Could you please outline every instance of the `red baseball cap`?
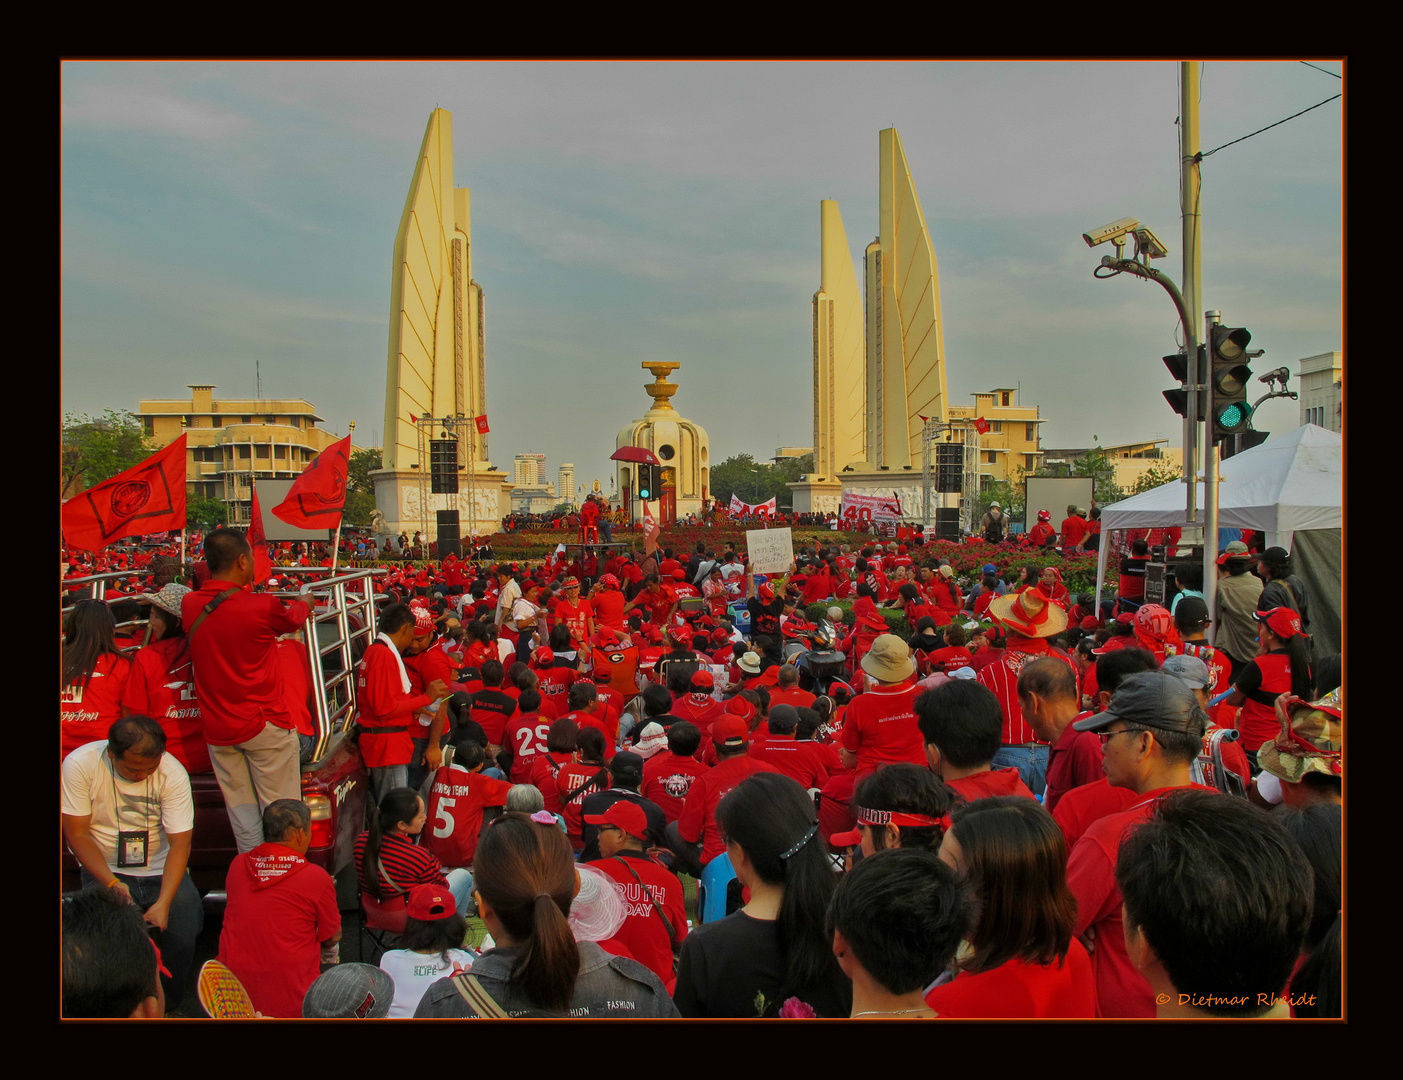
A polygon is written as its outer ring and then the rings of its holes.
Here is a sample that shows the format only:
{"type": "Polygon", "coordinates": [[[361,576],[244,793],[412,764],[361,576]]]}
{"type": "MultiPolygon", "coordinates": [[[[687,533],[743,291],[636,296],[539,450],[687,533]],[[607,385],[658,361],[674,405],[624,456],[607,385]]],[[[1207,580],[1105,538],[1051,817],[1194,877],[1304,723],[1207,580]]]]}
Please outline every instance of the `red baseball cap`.
{"type": "Polygon", "coordinates": [[[617,827],[629,835],[641,839],[646,838],[648,826],[646,814],[640,806],[625,799],[621,799],[607,808],[604,814],[596,815],[583,815],[583,819],[588,824],[617,827]]]}
{"type": "Polygon", "coordinates": [[[435,630],[435,621],[432,613],[429,609],[422,607],[414,608],[416,636],[431,633],[435,630]]]}
{"type": "MultiPolygon", "coordinates": [[[[730,705],[728,705],[727,714],[716,720],[711,727],[712,740],[718,745],[731,748],[743,746],[749,741],[749,724],[741,716],[732,714],[730,705]]],[[[740,701],[749,709],[749,703],[738,697],[731,702],[740,701]]]]}
{"type": "Polygon", "coordinates": [[[423,921],[431,921],[449,918],[457,913],[456,903],[451,893],[446,887],[430,884],[424,884],[415,887],[410,891],[407,908],[408,917],[423,921]]]}
{"type": "Polygon", "coordinates": [[[554,662],[554,652],[548,647],[543,646],[533,651],[532,656],[533,661],[540,667],[551,666],[554,662]]]}
{"type": "Polygon", "coordinates": [[[1253,618],[1260,623],[1266,625],[1278,638],[1287,639],[1303,633],[1303,628],[1299,614],[1288,607],[1277,607],[1263,612],[1253,612],[1253,618]]]}
{"type": "Polygon", "coordinates": [[[703,670],[698,670],[692,674],[691,686],[696,687],[714,688],[714,677],[711,672],[703,670]]]}

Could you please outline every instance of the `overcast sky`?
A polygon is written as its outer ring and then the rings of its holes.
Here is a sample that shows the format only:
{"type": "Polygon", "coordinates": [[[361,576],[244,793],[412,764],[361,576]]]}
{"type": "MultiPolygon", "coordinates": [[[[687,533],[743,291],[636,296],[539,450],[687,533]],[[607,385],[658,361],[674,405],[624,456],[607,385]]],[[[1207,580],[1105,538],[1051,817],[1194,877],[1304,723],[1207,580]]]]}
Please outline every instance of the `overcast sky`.
{"type": "MultiPolygon", "coordinates": [[[[1177,157],[1178,65],[1172,62],[694,63],[225,63],[81,62],[62,66],[63,410],[89,412],[186,395],[189,382],[215,382],[218,397],[252,397],[259,363],[264,397],[306,397],[337,433],[356,420],[356,445],[379,445],[383,426],[392,248],[426,122],[435,105],[453,112],[455,185],[472,189],[473,272],[485,292],[490,457],[508,472],[515,452],[545,452],[551,481],[561,460],[574,461],[579,482],[604,478],[617,429],[647,410],[645,359],[679,360],[677,407],[710,432],[713,460],[812,442],[811,298],[819,283],[819,200],[837,199],[855,256],[877,233],[878,130],[895,125],[905,146],[939,265],[949,392],[957,404],[976,391],[1013,385],[1042,410],[1046,447],[1179,436],[1179,422],[1159,394],[1172,383],[1159,358],[1178,347],[1177,317],[1166,293],[1148,281],[1091,277],[1106,247],[1087,249],[1080,233],[1128,215],[1153,228],[1172,254],[1155,265],[1182,281],[1177,157]]],[[[1295,361],[1342,347],[1342,98],[1204,159],[1203,302],[1267,350],[1258,371],[1295,361]]],[[[1200,143],[1208,151],[1340,93],[1343,81],[1298,62],[1230,62],[1203,64],[1200,143]]],[[[1265,405],[1257,426],[1280,432],[1297,426],[1295,402],[1265,405]]]]}

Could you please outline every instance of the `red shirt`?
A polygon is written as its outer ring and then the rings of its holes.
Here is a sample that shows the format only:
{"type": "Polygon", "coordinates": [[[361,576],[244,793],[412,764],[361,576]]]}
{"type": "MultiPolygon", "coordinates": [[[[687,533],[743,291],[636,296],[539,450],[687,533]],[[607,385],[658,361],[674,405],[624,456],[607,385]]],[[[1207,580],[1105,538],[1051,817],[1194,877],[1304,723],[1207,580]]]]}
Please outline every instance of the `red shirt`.
{"type": "MultiPolygon", "coordinates": [[[[1096,732],[1078,731],[1069,723],[1056,743],[1052,745],[1046,770],[1047,788],[1044,798],[1044,807],[1051,813],[1065,794],[1076,788],[1096,782],[1105,778],[1102,762],[1102,744],[1096,732]]],[[[1078,720],[1091,714],[1087,713],[1077,717],[1078,720]]]]}
{"type": "Polygon", "coordinates": [[[167,735],[166,749],[192,774],[212,772],[208,745],[205,740],[186,642],[181,638],[171,638],[155,642],[137,653],[131,664],[131,670],[122,698],[122,706],[132,714],[149,716],[158,721],[167,735]]]}
{"type": "Polygon", "coordinates": [[[803,690],[796,685],[788,690],[776,689],[770,691],[770,709],[779,704],[785,704],[800,708],[812,708],[817,696],[813,694],[803,690]]]}
{"type": "Polygon", "coordinates": [[[1018,769],[1010,767],[980,772],[963,778],[945,781],[946,786],[969,802],[988,797],[1005,796],[1020,796],[1036,798],[1022,781],[1018,769]]]}
{"type": "Polygon", "coordinates": [[[772,766],[744,754],[721,761],[693,782],[678,822],[679,834],[689,843],[702,842],[701,862],[705,865],[726,849],[715,819],[716,807],[722,797],[747,777],[758,772],[779,772],[772,766]]]}
{"type": "Polygon", "coordinates": [[[1017,691],[1017,681],[1023,665],[1044,656],[1056,656],[1068,662],[1075,675],[1075,668],[1063,654],[1052,652],[1033,654],[1009,648],[1003,651],[997,660],[977,669],[977,680],[992,691],[999,701],[1003,718],[1002,743],[1007,746],[1025,745],[1037,741],[1035,734],[1024,718],[1017,691]]]}
{"type": "Polygon", "coordinates": [[[62,757],[88,742],[106,739],[112,723],[121,718],[121,702],[130,677],[132,663],[123,654],[107,653],[99,656],[92,674],[86,683],[60,689],[62,757]]]}
{"type": "MultiPolygon", "coordinates": [[[[206,741],[212,745],[236,745],[256,737],[268,723],[287,729],[295,728],[273,652],[278,635],[295,631],[308,621],[311,608],[302,601],[285,601],[268,594],[258,594],[239,589],[208,616],[189,640],[206,741]]],[[[207,604],[234,585],[229,581],[210,580],[200,589],[187,594],[182,601],[182,618],[187,635],[207,604]]]]}
{"type": "Polygon", "coordinates": [[[945,671],[954,671],[973,664],[973,656],[967,649],[961,646],[949,646],[935,650],[930,653],[930,659],[933,663],[942,665],[945,671]]]}
{"type": "Polygon", "coordinates": [[[991,970],[977,974],[961,973],[952,981],[935,988],[926,995],[925,1001],[940,1017],[958,1019],[1010,1018],[1063,1019],[1096,1017],[1096,987],[1090,958],[1081,942],[1073,938],[1064,961],[1043,966],[1015,958],[991,970]]]}
{"type": "Polygon", "coordinates": [[[544,751],[537,753],[532,762],[529,782],[543,794],[545,809],[554,814],[561,813],[560,794],[556,784],[557,775],[572,761],[569,753],[555,754],[544,751]]]}
{"type": "Polygon", "coordinates": [[[266,843],[235,857],[226,876],[227,903],[223,919],[218,958],[242,982],[256,1010],[270,1017],[301,1018],[304,994],[320,974],[321,943],[333,938],[341,928],[335,885],[329,874],[282,844],[266,843]]]}
{"type": "Polygon", "coordinates": [[[674,754],[669,750],[657,754],[645,761],[640,793],[663,809],[668,822],[678,821],[688,794],[696,779],[708,771],[709,767],[693,757],[684,757],[674,754]]]}
{"type": "Polygon", "coordinates": [[[581,598],[578,604],[571,605],[565,598],[557,601],[552,610],[555,618],[570,629],[572,644],[583,648],[587,641],[587,633],[586,618],[592,618],[592,609],[590,600],[581,598]]]}
{"type": "Polygon", "coordinates": [[[582,802],[586,794],[607,789],[612,783],[608,770],[601,765],[578,762],[572,762],[559,771],[555,779],[561,814],[565,818],[568,835],[579,851],[583,846],[582,802]]]}
{"type": "Polygon", "coordinates": [[[545,753],[550,722],[537,713],[515,716],[507,725],[504,735],[504,745],[508,745],[514,754],[510,777],[513,783],[530,783],[536,755],[545,753]]]}
{"type": "Polygon", "coordinates": [[[1237,721],[1242,748],[1247,752],[1254,753],[1265,743],[1272,742],[1281,731],[1281,725],[1275,716],[1274,703],[1276,696],[1291,691],[1292,677],[1289,655],[1286,650],[1278,650],[1254,658],[1239,671],[1235,684],[1236,689],[1246,693],[1247,699],[1241,706],[1237,721]]]}
{"type": "Polygon", "coordinates": [[[1062,830],[1069,853],[1092,824],[1106,816],[1129,808],[1137,799],[1137,794],[1126,788],[1114,787],[1104,775],[1100,779],[1065,792],[1053,813],[1054,819],[1062,830]]]}
{"type": "Polygon", "coordinates": [[[878,687],[856,696],[847,708],[842,733],[842,747],[857,755],[856,773],[859,778],[888,762],[908,761],[923,766],[926,762],[923,739],[916,723],[914,701],[923,690],[915,685],[902,684],[894,687],[878,687]]]}
{"type": "Polygon", "coordinates": [[[293,639],[281,639],[275,645],[274,656],[283,680],[285,700],[289,714],[293,717],[295,729],[301,734],[312,736],[316,734],[311,712],[310,688],[311,684],[310,665],[305,645],[293,639]]]}
{"type": "MultiPolygon", "coordinates": [[[[1101,1017],[1153,1018],[1156,1014],[1153,993],[1147,981],[1133,966],[1126,951],[1122,914],[1122,898],[1114,878],[1120,845],[1128,830],[1151,817],[1159,797],[1179,788],[1167,787],[1138,795],[1134,804],[1123,812],[1111,814],[1092,824],[1070,854],[1066,880],[1078,903],[1074,936],[1083,937],[1090,928],[1096,929],[1092,964],[1095,975],[1098,1013],[1101,1017]]],[[[1202,785],[1189,784],[1184,786],[1206,790],[1202,785]]]]}
{"type": "Polygon", "coordinates": [[[629,850],[609,858],[602,858],[588,865],[614,878],[616,891],[627,906],[628,915],[614,938],[628,949],[629,954],[656,974],[670,995],[675,984],[672,946],[684,940],[688,929],[683,887],[677,877],[641,852],[629,850]],[[663,909],[672,928],[671,936],[655,904],[663,909]]]}
{"type": "MultiPolygon", "coordinates": [[[[675,699],[672,709],[672,715],[694,724],[701,731],[704,743],[709,740],[711,726],[724,712],[724,705],[714,699],[708,694],[688,694],[675,699]]],[[[771,705],[775,704],[775,699],[771,697],[771,705]]]]}
{"type": "Polygon", "coordinates": [[[504,805],[507,794],[513,785],[510,781],[495,779],[457,765],[439,767],[433,778],[427,812],[427,821],[424,831],[424,845],[444,867],[470,867],[472,863],[482,826],[484,807],[504,805]]]}
{"type": "Polygon", "coordinates": [[[1061,524],[1063,543],[1065,547],[1074,547],[1080,545],[1088,533],[1088,521],[1082,517],[1073,515],[1065,519],[1061,524]]]}
{"type": "Polygon", "coordinates": [[[793,778],[806,788],[823,788],[832,773],[841,769],[837,754],[831,747],[812,741],[797,741],[793,735],[786,736],[768,733],[763,743],[752,746],[750,755],[771,765],[779,771],[793,778]]]}
{"type": "Polygon", "coordinates": [[[606,588],[597,592],[590,598],[589,603],[593,610],[596,624],[620,631],[624,630],[623,611],[626,601],[623,593],[617,589],[606,588]]]}
{"type": "Polygon", "coordinates": [[[391,646],[378,639],[367,648],[361,664],[358,679],[358,723],[361,729],[360,748],[367,768],[409,764],[413,757],[412,730],[418,731],[414,713],[432,701],[427,694],[414,695],[405,692],[391,646]]]}

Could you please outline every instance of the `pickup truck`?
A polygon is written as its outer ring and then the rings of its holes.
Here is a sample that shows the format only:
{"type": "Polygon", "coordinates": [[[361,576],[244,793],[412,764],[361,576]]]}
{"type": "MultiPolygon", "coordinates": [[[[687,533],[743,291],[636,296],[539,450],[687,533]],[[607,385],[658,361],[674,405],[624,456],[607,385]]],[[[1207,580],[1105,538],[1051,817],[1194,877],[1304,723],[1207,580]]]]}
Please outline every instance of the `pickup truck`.
{"type": "MultiPolygon", "coordinates": [[[[312,812],[312,842],[306,858],[335,877],[341,910],[355,910],[359,901],[353,861],[354,840],[366,826],[369,779],[351,729],[356,712],[355,665],[377,633],[372,578],[383,570],[357,569],[310,584],[305,598],[313,603],[313,614],[303,635],[309,655],[316,740],[310,760],[302,765],[302,797],[312,812]]],[[[227,869],[237,852],[222,794],[213,773],[190,776],[196,818],[189,867],[193,883],[207,899],[222,900],[227,869]]],[[[115,573],[64,580],[65,596],[65,604],[86,596],[103,601],[106,582],[129,574],[115,573]]],[[[63,888],[77,889],[79,876],[77,862],[64,847],[63,888]]],[[[279,575],[326,573],[322,568],[279,568],[279,575]]],[[[273,593],[295,599],[296,590],[273,593]]]]}

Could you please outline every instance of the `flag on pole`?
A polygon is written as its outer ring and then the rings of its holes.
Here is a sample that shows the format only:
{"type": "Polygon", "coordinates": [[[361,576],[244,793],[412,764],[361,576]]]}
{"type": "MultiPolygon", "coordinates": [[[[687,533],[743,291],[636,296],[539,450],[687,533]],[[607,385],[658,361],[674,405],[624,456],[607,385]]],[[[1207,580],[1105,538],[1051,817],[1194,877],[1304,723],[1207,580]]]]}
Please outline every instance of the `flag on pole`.
{"type": "Polygon", "coordinates": [[[418,417],[413,414],[409,414],[409,418],[411,422],[417,424],[418,422],[418,417]]]}
{"type": "Polygon", "coordinates": [[[660,529],[651,512],[648,502],[643,501],[643,526],[645,549],[645,555],[650,555],[657,551],[659,547],[657,540],[660,529]]]}
{"type": "Polygon", "coordinates": [[[255,579],[253,584],[260,585],[267,581],[271,575],[272,565],[265,534],[256,487],[253,488],[250,525],[247,534],[247,539],[252,549],[255,569],[255,579]]]}
{"type": "Polygon", "coordinates": [[[990,425],[983,417],[977,417],[974,423],[976,430],[981,434],[989,433],[990,425]]]}
{"type": "Polygon", "coordinates": [[[73,547],[96,552],[123,537],[167,530],[183,530],[186,524],[186,436],[182,435],[170,445],[136,465],[70,499],[61,508],[61,524],[65,542],[73,547]]]}
{"type": "Polygon", "coordinates": [[[310,529],[336,529],[339,525],[346,497],[351,439],[348,435],[318,455],[295,481],[284,500],[271,511],[281,520],[296,527],[310,529]]]}
{"type": "Polygon", "coordinates": [[[488,423],[488,418],[486,414],[475,416],[475,421],[476,429],[478,434],[488,434],[490,430],[488,423]]]}

